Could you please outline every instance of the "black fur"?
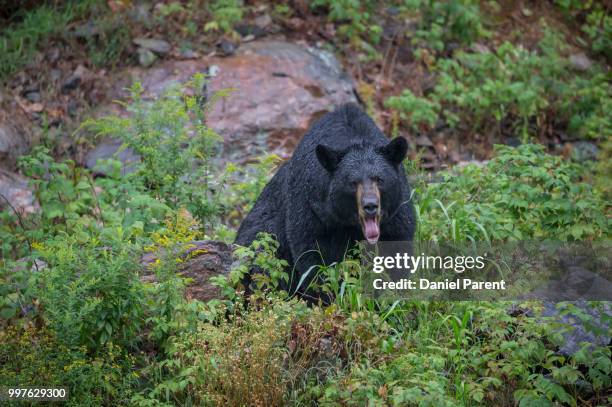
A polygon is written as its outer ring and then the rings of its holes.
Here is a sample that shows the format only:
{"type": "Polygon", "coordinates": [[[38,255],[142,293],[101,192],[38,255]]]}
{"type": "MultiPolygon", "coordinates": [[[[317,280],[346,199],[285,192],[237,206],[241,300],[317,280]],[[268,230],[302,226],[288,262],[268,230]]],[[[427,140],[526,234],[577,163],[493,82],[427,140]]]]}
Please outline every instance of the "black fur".
{"type": "Polygon", "coordinates": [[[291,159],[282,166],[262,192],[252,210],[242,223],[237,234],[236,244],[248,246],[260,231],[274,234],[280,244],[278,256],[287,260],[295,274],[290,277],[292,287],[287,287],[293,294],[301,275],[314,265],[327,264],[341,260],[354,243],[364,239],[358,216],[356,198],[356,183],[368,177],[377,181],[381,192],[382,212],[380,226],[380,241],[412,240],[414,233],[414,210],[410,197],[410,188],[401,163],[406,154],[407,142],[401,138],[389,141],[370,118],[357,105],[347,104],[324,116],[312,126],[297,147],[291,159]],[[308,252],[315,250],[321,253],[308,252]]]}

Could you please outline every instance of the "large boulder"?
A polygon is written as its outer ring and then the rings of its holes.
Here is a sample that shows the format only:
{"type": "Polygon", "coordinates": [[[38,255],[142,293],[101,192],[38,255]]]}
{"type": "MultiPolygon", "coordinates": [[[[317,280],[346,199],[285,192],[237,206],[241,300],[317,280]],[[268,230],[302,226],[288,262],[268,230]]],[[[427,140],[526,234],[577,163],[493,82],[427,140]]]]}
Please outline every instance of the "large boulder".
{"type": "MultiPolygon", "coordinates": [[[[233,246],[227,244],[219,241],[205,240],[190,242],[187,250],[183,251],[180,256],[185,260],[179,264],[179,274],[184,277],[191,280],[186,289],[186,297],[189,299],[196,299],[202,301],[206,301],[221,297],[220,289],[211,282],[210,278],[216,276],[229,274],[234,259],[232,254],[233,250],[233,246]]],[[[142,257],[141,262],[144,267],[144,272],[141,280],[147,282],[155,283],[156,277],[152,266],[160,256],[164,255],[163,251],[148,253],[142,257]]]]}
{"type": "MultiPolygon", "coordinates": [[[[131,68],[117,75],[121,79],[112,85],[109,99],[128,97],[125,88],[132,82],[141,81],[144,91],[143,97],[150,100],[155,99],[171,85],[185,82],[197,73],[210,74],[210,79],[205,91],[208,97],[222,89],[233,88],[237,89],[229,97],[218,102],[208,115],[207,124],[224,138],[224,157],[236,160],[241,160],[266,151],[286,156],[290,154],[312,122],[326,112],[343,103],[356,101],[352,81],[342,70],[336,58],[329,52],[281,41],[256,41],[243,45],[234,55],[227,57],[211,56],[196,60],[170,61],[151,68],[131,68]]],[[[111,139],[94,148],[84,160],[89,167],[96,161],[91,158],[109,158],[111,139]],[[99,149],[106,149],[103,155],[99,149]]],[[[112,105],[111,112],[124,113],[119,105],[112,105]]]]}

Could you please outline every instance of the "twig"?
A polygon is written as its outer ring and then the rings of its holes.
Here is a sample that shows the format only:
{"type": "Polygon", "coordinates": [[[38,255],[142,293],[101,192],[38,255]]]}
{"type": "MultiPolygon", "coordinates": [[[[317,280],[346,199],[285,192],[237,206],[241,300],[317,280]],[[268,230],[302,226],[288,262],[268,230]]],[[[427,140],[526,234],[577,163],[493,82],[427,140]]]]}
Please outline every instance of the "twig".
{"type": "MultiPolygon", "coordinates": [[[[26,231],[27,233],[27,230],[24,225],[21,215],[4,195],[0,193],[0,197],[4,199],[9,207],[10,207],[17,217],[19,224],[22,229],[24,233],[24,237],[28,245],[30,256],[31,257],[33,258],[33,250],[31,242],[28,237],[26,231]]],[[[36,260],[37,259],[33,259],[34,264],[35,267],[37,272],[39,272],[38,266],[36,260]]]]}
{"type": "Polygon", "coordinates": [[[95,190],[95,188],[93,184],[93,180],[92,176],[88,173],[87,178],[88,182],[91,188],[91,190],[95,200],[96,206],[98,210],[98,219],[102,224],[103,229],[105,226],[104,219],[103,221],[102,211],[99,203],[99,199],[95,190]]]}

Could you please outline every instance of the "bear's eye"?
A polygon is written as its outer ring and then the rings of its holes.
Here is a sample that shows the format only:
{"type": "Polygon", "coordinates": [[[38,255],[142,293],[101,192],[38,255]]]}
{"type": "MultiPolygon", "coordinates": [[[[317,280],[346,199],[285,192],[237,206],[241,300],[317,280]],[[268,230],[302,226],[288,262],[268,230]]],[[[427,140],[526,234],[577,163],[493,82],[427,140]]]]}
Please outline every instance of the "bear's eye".
{"type": "Polygon", "coordinates": [[[384,183],[383,179],[379,178],[381,177],[374,177],[371,179],[379,185],[379,186],[383,184],[384,183]]]}

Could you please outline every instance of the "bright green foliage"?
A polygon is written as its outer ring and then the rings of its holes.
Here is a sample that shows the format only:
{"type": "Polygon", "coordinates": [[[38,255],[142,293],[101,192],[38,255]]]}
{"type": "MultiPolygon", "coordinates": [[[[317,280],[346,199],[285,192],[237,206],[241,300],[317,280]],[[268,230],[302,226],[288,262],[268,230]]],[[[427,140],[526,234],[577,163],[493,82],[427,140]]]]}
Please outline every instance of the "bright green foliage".
{"type": "MultiPolygon", "coordinates": [[[[612,372],[608,347],[586,346],[572,358],[561,357],[556,351],[563,339],[554,325],[528,315],[509,316],[507,303],[397,301],[392,304],[364,295],[357,249],[342,262],[319,267],[318,287],[333,300],[328,307],[311,307],[279,289],[289,280],[285,262],[276,257],[279,242],[264,234],[250,246],[236,249],[237,262],[228,277],[214,278],[224,297],[204,303],[185,299],[180,269],[191,241],[207,238],[231,240],[232,230],[263,188],[279,159],[270,155],[248,169],[229,164],[223,172],[212,165],[218,137],[204,126],[205,113],[196,97],[184,96],[175,90],[149,106],[135,86],[129,117],[87,122],[86,128],[118,137],[142,157],[133,174],[122,176],[119,161],[102,162],[109,175],[95,179],[71,161],[56,162],[43,147],[21,160],[22,169],[32,181],[42,212],[19,221],[9,210],[2,213],[0,276],[0,384],[30,385],[51,384],[70,386],[72,405],[368,405],[549,405],[554,402],[577,406],[585,399],[604,406],[612,372]],[[259,268],[250,301],[241,296],[241,277],[253,267],[259,268]],[[145,252],[157,255],[150,265],[140,264],[145,252]]],[[[442,174],[442,182],[415,185],[414,199],[418,216],[418,238],[426,240],[606,239],[610,237],[609,203],[596,188],[583,181],[589,169],[545,153],[543,146],[525,145],[518,148],[498,147],[496,157],[482,167],[470,166],[442,174]]],[[[435,111],[442,116],[445,108],[405,93],[411,104],[404,112],[423,128],[434,126],[432,114],[414,115],[411,110],[435,111]]],[[[610,318],[604,315],[601,322],[566,303],[592,333],[609,335],[610,318]]],[[[520,304],[537,314],[538,304],[520,304]]],[[[399,109],[402,100],[389,102],[399,109]]]]}
{"type": "Polygon", "coordinates": [[[206,30],[215,30],[219,29],[227,33],[233,31],[233,25],[241,20],[243,16],[243,2],[240,0],[213,0],[209,6],[213,21],[207,23],[204,28],[206,30]]]}
{"type": "Polygon", "coordinates": [[[352,44],[368,52],[369,56],[374,58],[376,51],[369,43],[375,44],[379,42],[382,34],[382,27],[372,21],[376,9],[381,6],[378,2],[370,0],[316,0],[310,3],[311,8],[324,7],[328,9],[328,16],[331,21],[342,22],[338,29],[339,35],[350,40],[352,44]]]}
{"type": "Polygon", "coordinates": [[[400,96],[391,97],[385,101],[385,106],[399,112],[400,118],[407,121],[413,130],[426,130],[434,127],[439,117],[440,106],[437,101],[415,96],[409,89],[405,89],[400,96]]]}
{"type": "Polygon", "coordinates": [[[450,43],[467,45],[480,38],[486,36],[487,32],[484,28],[478,2],[470,0],[453,1],[409,0],[388,2],[384,4],[369,0],[317,0],[311,3],[311,8],[327,8],[329,20],[340,23],[337,34],[350,40],[352,44],[368,52],[371,58],[376,56],[376,50],[370,45],[379,43],[383,31],[374,18],[381,8],[395,9],[401,16],[409,16],[417,19],[418,28],[414,38],[415,43],[432,48],[438,51],[443,51],[450,43]]]}
{"type": "Polygon", "coordinates": [[[84,346],[93,351],[103,348],[109,341],[124,347],[135,346],[143,322],[142,285],[138,278],[138,257],[124,232],[119,228],[115,231],[107,230],[97,238],[91,238],[87,241],[70,236],[63,236],[59,239],[39,246],[37,252],[48,264],[48,269],[41,271],[40,290],[37,296],[45,311],[45,318],[62,343],[74,347],[84,346]]]}
{"type": "MultiPolygon", "coordinates": [[[[72,7],[67,7],[65,12],[61,12],[47,6],[42,6],[25,14],[23,20],[19,26],[0,30],[0,78],[3,78],[25,65],[32,57],[38,46],[43,42],[47,40],[49,36],[53,35],[64,29],[65,25],[73,18],[73,12],[72,7]]],[[[74,2],[70,2],[72,6],[74,2]]]]}
{"type": "Polygon", "coordinates": [[[590,1],[570,0],[555,0],[555,3],[567,14],[569,18],[583,22],[582,29],[589,39],[591,48],[593,52],[604,56],[609,60],[612,56],[612,18],[610,14],[609,6],[604,1],[588,0],[590,1]]]}
{"type": "MultiPolygon", "coordinates": [[[[170,90],[153,103],[148,103],[142,99],[142,87],[136,83],[131,90],[132,103],[128,106],[131,116],[127,118],[112,116],[85,122],[82,127],[93,131],[99,136],[112,136],[124,141],[124,147],[131,149],[140,156],[141,162],[135,163],[137,170],[133,176],[153,195],[165,204],[173,208],[185,207],[204,224],[218,210],[217,201],[211,198],[210,189],[219,188],[211,174],[210,159],[218,150],[221,138],[205,124],[206,107],[203,103],[201,96],[184,96],[177,88],[170,90]]],[[[205,78],[201,75],[196,75],[192,83],[187,85],[197,92],[202,88],[205,78]]],[[[220,92],[215,98],[225,95],[228,92],[220,92]]]]}
{"type": "Polygon", "coordinates": [[[576,240],[609,238],[612,230],[610,221],[604,214],[610,209],[609,204],[590,184],[581,182],[582,171],[580,166],[566,162],[562,158],[545,154],[541,145],[524,145],[516,149],[505,146],[497,146],[497,156],[483,167],[471,165],[457,171],[444,174],[442,182],[418,188],[416,202],[419,219],[418,239],[442,241],[447,240],[522,240],[537,239],[576,240]]]}
{"type": "MultiPolygon", "coordinates": [[[[424,315],[426,322],[434,325],[435,331],[420,323],[406,340],[405,348],[389,360],[376,366],[366,362],[354,366],[348,375],[339,381],[328,383],[322,402],[326,403],[388,405],[398,406],[409,404],[433,406],[498,405],[507,403],[512,400],[521,405],[548,405],[552,402],[561,402],[567,405],[575,405],[576,380],[585,378],[576,364],[581,363],[600,367],[606,372],[612,372],[609,362],[603,361],[611,355],[608,348],[598,348],[596,361],[587,361],[581,352],[569,361],[546,348],[541,339],[549,335],[545,324],[538,324],[532,317],[510,317],[502,304],[484,303],[449,303],[435,315],[424,315]],[[460,338],[455,345],[448,345],[448,337],[460,338]],[[549,371],[550,375],[541,374],[542,367],[549,371]]],[[[407,312],[418,305],[405,302],[401,307],[407,312]]],[[[596,385],[596,391],[603,396],[606,383],[596,385]]],[[[417,309],[418,312],[428,314],[427,310],[417,309]]],[[[590,380],[599,376],[597,371],[590,380]]]]}
{"type": "Polygon", "coordinates": [[[418,17],[418,29],[414,39],[414,43],[442,52],[451,44],[468,45],[477,40],[488,35],[483,23],[484,19],[481,13],[478,1],[470,0],[445,0],[441,1],[431,0],[405,0],[403,7],[408,13],[418,17]]]}
{"type": "Polygon", "coordinates": [[[33,150],[31,155],[20,158],[20,164],[35,190],[35,195],[41,208],[40,212],[19,222],[12,212],[6,211],[2,213],[4,221],[0,226],[0,236],[3,237],[2,256],[6,258],[18,258],[29,254],[31,244],[59,234],[74,234],[86,241],[91,233],[98,233],[100,226],[105,227],[119,226],[128,231],[151,231],[158,227],[157,223],[164,219],[170,208],[148,194],[140,181],[132,183],[122,181],[119,161],[108,161],[109,177],[94,180],[88,171],[75,165],[74,161],[55,162],[44,146],[38,146],[33,150]]]}
{"type": "Polygon", "coordinates": [[[272,236],[266,233],[260,233],[255,241],[248,247],[240,247],[236,249],[235,256],[240,260],[240,264],[231,270],[229,277],[229,281],[222,277],[216,279],[217,283],[224,288],[224,292],[231,294],[226,288],[239,285],[244,277],[252,270],[259,270],[260,272],[252,276],[254,284],[258,291],[262,291],[271,289],[278,290],[289,282],[289,277],[286,271],[287,262],[276,257],[279,244],[272,236]]]}
{"type": "Polygon", "coordinates": [[[93,180],[86,171],[76,166],[73,161],[55,162],[45,147],[37,145],[29,156],[21,157],[19,164],[25,175],[32,179],[31,183],[36,192],[36,197],[42,208],[42,234],[48,233],[51,229],[56,230],[59,223],[65,224],[66,230],[72,229],[84,215],[92,215],[95,207],[95,193],[93,189],[93,180]]]}
{"type": "Polygon", "coordinates": [[[582,138],[603,139],[612,135],[612,129],[608,115],[612,98],[610,84],[606,74],[596,72],[589,77],[581,77],[571,70],[567,59],[561,57],[557,51],[560,45],[557,37],[551,33],[540,43],[541,54],[507,43],[502,44],[495,52],[476,53],[458,52],[453,58],[437,60],[436,65],[438,75],[437,84],[431,93],[422,98],[418,98],[408,91],[387,101],[387,105],[403,114],[413,128],[434,124],[439,116],[450,126],[462,132],[497,135],[509,131],[520,136],[524,140],[543,131],[548,125],[565,126],[571,134],[582,138]]]}
{"type": "Polygon", "coordinates": [[[0,331],[0,384],[13,387],[40,387],[42,382],[46,387],[69,387],[69,400],[63,404],[70,406],[127,405],[131,394],[130,388],[137,384],[138,376],[133,369],[136,359],[130,356],[126,356],[118,346],[109,343],[102,348],[99,356],[89,357],[85,348],[71,348],[58,341],[53,332],[47,329],[9,327],[6,331],[0,331]]]}
{"type": "Polygon", "coordinates": [[[587,23],[582,27],[583,31],[587,34],[591,42],[591,47],[594,52],[602,54],[608,59],[612,58],[612,17],[607,10],[607,12],[601,9],[597,9],[587,16],[587,23]]]}

